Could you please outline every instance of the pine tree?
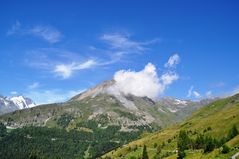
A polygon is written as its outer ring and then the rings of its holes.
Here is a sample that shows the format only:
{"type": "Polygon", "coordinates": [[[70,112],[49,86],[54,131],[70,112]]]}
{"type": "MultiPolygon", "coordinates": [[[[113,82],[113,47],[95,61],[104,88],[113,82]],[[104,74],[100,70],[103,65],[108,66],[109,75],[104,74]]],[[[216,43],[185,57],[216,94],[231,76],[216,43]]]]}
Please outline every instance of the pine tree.
{"type": "Polygon", "coordinates": [[[206,137],[205,142],[204,153],[213,151],[216,146],[215,140],[210,136],[208,137],[206,137]]]}
{"type": "Polygon", "coordinates": [[[233,138],[239,134],[237,129],[236,125],[233,125],[233,126],[230,130],[228,134],[227,139],[229,140],[233,138]]]}
{"type": "Polygon", "coordinates": [[[190,144],[190,139],[186,132],[186,131],[181,130],[179,134],[177,146],[178,146],[178,157],[176,158],[181,159],[185,157],[185,153],[184,150],[188,149],[190,144]]]}
{"type": "Polygon", "coordinates": [[[230,149],[225,143],[222,148],[223,148],[222,151],[222,153],[226,154],[227,153],[231,150],[230,149]]]}
{"type": "Polygon", "coordinates": [[[0,123],[0,137],[4,136],[6,133],[6,126],[2,123],[0,123]]]}
{"type": "Polygon", "coordinates": [[[143,148],[142,159],[149,159],[147,151],[147,147],[146,148],[145,144],[143,148]]]}
{"type": "Polygon", "coordinates": [[[182,131],[184,130],[180,131],[178,141],[178,147],[181,149],[185,150],[189,148],[190,146],[190,142],[191,142],[189,137],[186,132],[187,131],[182,131]]]}
{"type": "Polygon", "coordinates": [[[195,141],[194,148],[195,149],[199,149],[203,148],[204,144],[204,136],[202,134],[198,134],[200,135],[197,135],[197,137],[195,141]]]}

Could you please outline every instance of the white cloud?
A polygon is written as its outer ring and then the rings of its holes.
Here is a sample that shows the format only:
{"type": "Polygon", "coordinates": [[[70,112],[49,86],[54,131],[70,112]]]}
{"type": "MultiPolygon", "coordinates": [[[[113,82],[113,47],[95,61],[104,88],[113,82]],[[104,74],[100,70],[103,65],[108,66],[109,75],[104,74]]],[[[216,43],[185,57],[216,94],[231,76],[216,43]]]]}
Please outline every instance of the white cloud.
{"type": "Polygon", "coordinates": [[[194,90],[194,86],[190,86],[189,90],[188,91],[187,97],[190,98],[190,97],[199,98],[201,97],[201,94],[197,91],[194,90]]]}
{"type": "Polygon", "coordinates": [[[213,87],[217,88],[221,88],[225,86],[226,85],[225,82],[221,81],[217,82],[211,85],[213,87]]]}
{"type": "Polygon", "coordinates": [[[138,42],[134,41],[133,41],[128,38],[130,37],[122,34],[118,34],[119,33],[115,34],[105,34],[100,38],[105,41],[114,48],[117,49],[124,49],[122,50],[129,49],[133,49],[131,48],[138,50],[138,51],[142,51],[146,49],[138,42]]]}
{"type": "MultiPolygon", "coordinates": [[[[27,52],[27,55],[25,59],[25,63],[30,66],[40,69],[45,70],[58,76],[64,78],[62,79],[67,79],[71,77],[76,72],[80,70],[87,69],[91,68],[95,66],[100,67],[111,65],[118,62],[124,62],[131,58],[130,54],[141,52],[147,49],[145,46],[154,43],[159,40],[155,40],[140,42],[134,41],[130,39],[128,35],[122,34],[105,34],[100,38],[108,44],[106,48],[100,49],[93,47],[95,46],[90,46],[89,49],[93,55],[89,58],[84,56],[84,54],[80,54],[77,52],[73,52],[57,48],[40,48],[32,50],[27,52]],[[86,61],[82,63],[82,60],[88,60],[86,61]],[[96,56],[99,55],[101,56],[96,56]]],[[[40,29],[31,29],[34,30],[42,30],[40,29]]]]}
{"type": "Polygon", "coordinates": [[[33,35],[41,38],[46,41],[50,43],[54,43],[59,42],[62,37],[61,33],[56,29],[52,27],[48,26],[37,26],[33,27],[33,28],[29,30],[29,33],[33,35]]]}
{"type": "Polygon", "coordinates": [[[27,87],[30,89],[34,89],[39,87],[39,82],[35,82],[31,84],[27,87]]]}
{"type": "Polygon", "coordinates": [[[224,98],[226,97],[229,97],[239,93],[239,85],[235,86],[234,87],[232,90],[225,93],[220,96],[224,98]]]}
{"type": "Polygon", "coordinates": [[[178,65],[180,61],[180,58],[178,54],[175,54],[171,56],[168,61],[164,66],[167,68],[172,68],[176,67],[177,63],[178,65]]]}
{"type": "Polygon", "coordinates": [[[52,71],[55,67],[57,64],[66,63],[72,63],[72,61],[80,61],[82,60],[82,56],[79,55],[79,53],[57,48],[38,48],[26,52],[25,59],[25,63],[30,66],[33,67],[48,70],[52,71]]]}
{"type": "Polygon", "coordinates": [[[201,97],[200,93],[196,91],[193,91],[193,94],[195,98],[197,98],[201,97]]]}
{"type": "Polygon", "coordinates": [[[24,27],[22,27],[21,23],[19,21],[15,21],[17,22],[7,31],[7,34],[8,36],[13,35],[29,35],[33,36],[38,37],[50,43],[55,43],[60,41],[62,37],[62,35],[60,31],[59,31],[55,28],[51,26],[47,25],[36,25],[32,27],[28,28],[24,27]]]}
{"type": "Polygon", "coordinates": [[[87,60],[86,62],[80,63],[63,64],[59,64],[55,66],[54,71],[57,75],[63,77],[61,78],[66,79],[70,77],[71,77],[71,76],[75,70],[76,71],[86,69],[88,69],[93,67],[98,64],[97,63],[96,61],[91,59],[92,60],[87,60]]]}
{"type": "Polygon", "coordinates": [[[164,86],[165,85],[170,85],[171,83],[179,78],[177,74],[175,73],[170,72],[163,74],[160,79],[161,79],[161,80],[164,86]]]}
{"type": "Polygon", "coordinates": [[[39,105],[40,104],[46,104],[51,103],[64,102],[68,100],[72,97],[86,90],[82,89],[84,90],[67,90],[69,91],[54,89],[52,90],[33,90],[25,94],[28,97],[32,99],[35,103],[39,105]]]}
{"type": "Polygon", "coordinates": [[[192,92],[194,88],[194,86],[190,86],[189,90],[188,91],[187,97],[191,97],[192,96],[192,92]]]}
{"type": "Polygon", "coordinates": [[[164,74],[160,77],[158,77],[155,66],[153,64],[149,63],[148,63],[143,70],[142,70],[138,72],[127,70],[129,71],[123,70],[121,70],[115,73],[114,78],[116,82],[109,90],[110,93],[116,93],[116,94],[120,92],[126,94],[131,94],[137,96],[146,96],[153,99],[157,98],[160,94],[162,94],[169,85],[174,81],[178,79],[178,75],[175,73],[170,73],[168,72],[164,74]]]}
{"type": "Polygon", "coordinates": [[[18,21],[16,21],[16,23],[12,25],[12,26],[7,32],[8,37],[9,36],[15,34],[20,31],[21,27],[21,23],[18,21]]]}
{"type": "Polygon", "coordinates": [[[93,60],[89,60],[85,62],[80,64],[76,64],[74,68],[75,70],[79,70],[86,69],[90,68],[96,65],[97,63],[97,62],[93,60]]]}
{"type": "Polygon", "coordinates": [[[13,95],[15,95],[19,93],[16,91],[11,91],[10,94],[13,95]]]}
{"type": "Polygon", "coordinates": [[[239,93],[239,86],[236,86],[234,90],[229,94],[234,95],[238,93],[239,93]]]}
{"type": "Polygon", "coordinates": [[[150,50],[150,48],[148,48],[149,45],[160,42],[162,40],[157,38],[151,40],[143,41],[138,41],[131,38],[130,34],[126,33],[112,32],[114,33],[106,33],[100,36],[100,40],[102,40],[106,45],[106,46],[99,48],[94,47],[90,46],[90,50],[95,52],[104,54],[106,58],[107,59],[102,59],[103,63],[103,65],[107,65],[119,62],[123,62],[126,61],[132,57],[130,56],[134,56],[139,55],[145,52],[150,50]]]}
{"type": "Polygon", "coordinates": [[[100,37],[100,39],[101,39],[111,46],[112,49],[116,50],[121,51],[121,53],[125,54],[130,53],[135,53],[145,51],[147,48],[144,46],[157,42],[158,40],[159,39],[155,39],[150,41],[140,42],[132,40],[129,35],[125,34],[116,33],[113,33],[109,34],[105,34],[100,37]]]}
{"type": "Polygon", "coordinates": [[[206,95],[207,98],[212,98],[213,97],[212,92],[213,91],[207,91],[205,95],[206,95]]]}
{"type": "Polygon", "coordinates": [[[68,79],[68,78],[72,77],[73,74],[78,71],[92,68],[96,66],[99,67],[112,64],[113,61],[104,61],[100,59],[98,59],[94,57],[87,57],[83,56],[77,52],[73,52],[61,49],[53,48],[38,48],[40,49],[35,49],[27,52],[25,60],[25,63],[29,66],[35,68],[44,70],[55,75],[64,79],[68,79]]]}
{"type": "Polygon", "coordinates": [[[68,78],[72,75],[73,67],[72,69],[73,65],[73,64],[68,65],[62,64],[58,64],[60,65],[56,65],[54,71],[57,75],[62,77],[64,79],[68,78]]]}

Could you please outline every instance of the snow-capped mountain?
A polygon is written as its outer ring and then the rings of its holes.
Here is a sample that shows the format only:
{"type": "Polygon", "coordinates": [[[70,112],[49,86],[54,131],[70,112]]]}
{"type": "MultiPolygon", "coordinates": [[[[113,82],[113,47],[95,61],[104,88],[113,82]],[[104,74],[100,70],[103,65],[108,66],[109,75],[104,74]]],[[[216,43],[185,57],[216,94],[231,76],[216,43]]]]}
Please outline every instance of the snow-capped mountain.
{"type": "Polygon", "coordinates": [[[36,106],[36,105],[31,99],[20,95],[20,96],[7,97],[1,96],[0,97],[0,114],[3,114],[11,112],[16,110],[30,108],[36,106]]]}
{"type": "Polygon", "coordinates": [[[160,98],[158,101],[161,105],[165,106],[169,111],[174,113],[177,112],[182,109],[188,106],[194,105],[195,103],[195,102],[188,100],[182,100],[171,97],[162,97],[164,98],[160,98]]]}
{"type": "Polygon", "coordinates": [[[160,98],[157,102],[161,105],[167,108],[170,112],[175,113],[181,111],[189,110],[194,109],[192,110],[197,109],[201,107],[210,103],[216,99],[217,98],[213,99],[215,98],[204,99],[199,101],[185,100],[183,100],[171,97],[162,97],[164,98],[160,98]]]}
{"type": "Polygon", "coordinates": [[[20,109],[30,108],[36,106],[36,104],[29,98],[22,96],[15,96],[8,99],[14,103],[14,105],[15,105],[20,109]]]}

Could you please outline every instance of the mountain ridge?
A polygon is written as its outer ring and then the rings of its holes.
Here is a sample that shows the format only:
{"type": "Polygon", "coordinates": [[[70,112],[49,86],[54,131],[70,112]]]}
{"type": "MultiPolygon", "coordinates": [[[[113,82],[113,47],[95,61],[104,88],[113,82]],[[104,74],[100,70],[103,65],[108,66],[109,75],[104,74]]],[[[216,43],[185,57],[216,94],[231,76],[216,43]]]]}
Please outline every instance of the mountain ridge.
{"type": "MultiPolygon", "coordinates": [[[[25,126],[31,124],[41,126],[50,125],[46,123],[55,123],[52,125],[57,125],[55,121],[53,120],[58,120],[63,114],[67,114],[73,118],[80,118],[84,120],[100,120],[103,116],[107,117],[107,121],[108,125],[114,124],[119,125],[125,130],[132,130],[132,125],[141,126],[143,125],[151,127],[152,124],[162,127],[175,122],[179,122],[196,110],[204,105],[200,102],[196,102],[188,100],[182,100],[170,97],[165,97],[157,100],[153,100],[147,97],[138,97],[130,94],[126,95],[120,92],[114,93],[109,89],[115,84],[115,80],[109,80],[101,83],[73,97],[68,101],[63,103],[47,104],[25,110],[16,111],[2,116],[0,119],[2,121],[10,126],[19,127],[25,126]],[[12,118],[12,122],[6,122],[6,118],[12,118]]],[[[77,122],[76,120],[74,121],[70,121],[71,125],[69,125],[71,128],[73,123],[77,122]]],[[[213,100],[208,100],[209,103],[213,100]]]]}

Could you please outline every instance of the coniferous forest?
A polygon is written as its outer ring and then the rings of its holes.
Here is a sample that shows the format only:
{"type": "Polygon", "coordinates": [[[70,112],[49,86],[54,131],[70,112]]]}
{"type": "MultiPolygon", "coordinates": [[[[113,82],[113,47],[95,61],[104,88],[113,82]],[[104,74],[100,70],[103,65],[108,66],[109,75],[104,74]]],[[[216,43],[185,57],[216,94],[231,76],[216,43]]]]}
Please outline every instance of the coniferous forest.
{"type": "Polygon", "coordinates": [[[94,158],[98,157],[107,152],[133,140],[137,138],[141,132],[130,133],[124,132],[119,132],[120,126],[110,126],[105,129],[94,128],[94,131],[90,132],[83,131],[79,132],[79,131],[72,130],[68,132],[64,129],[55,128],[37,127],[32,126],[11,130],[8,133],[6,127],[2,124],[0,124],[0,158],[2,159],[7,158],[5,159],[13,158],[17,156],[22,159],[33,158],[94,158]]]}

